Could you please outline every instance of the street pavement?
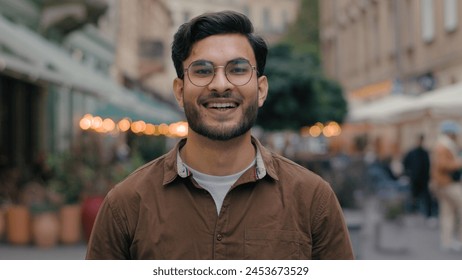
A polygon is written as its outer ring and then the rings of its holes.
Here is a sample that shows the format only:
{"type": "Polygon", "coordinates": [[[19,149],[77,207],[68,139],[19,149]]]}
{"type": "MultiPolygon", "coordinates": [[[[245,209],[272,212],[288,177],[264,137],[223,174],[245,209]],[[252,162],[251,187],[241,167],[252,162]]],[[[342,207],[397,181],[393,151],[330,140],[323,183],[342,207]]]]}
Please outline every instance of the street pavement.
{"type": "Polygon", "coordinates": [[[6,244],[5,242],[0,244],[0,260],[84,260],[86,252],[86,244],[80,243],[73,245],[62,245],[54,246],[50,248],[41,248],[31,245],[18,246],[6,244]]]}
{"type": "MultiPolygon", "coordinates": [[[[384,220],[379,205],[374,199],[370,199],[361,210],[345,210],[345,216],[349,226],[356,257],[360,260],[462,260],[462,252],[450,252],[441,250],[439,245],[439,228],[435,220],[431,225],[421,215],[411,214],[405,214],[393,221],[384,220]]],[[[85,259],[86,243],[81,243],[74,245],[61,245],[50,248],[38,248],[32,245],[26,246],[12,246],[3,241],[0,244],[0,260],[81,260],[85,259]]]]}
{"type": "Polygon", "coordinates": [[[393,220],[386,220],[380,207],[380,203],[374,199],[369,199],[362,210],[344,210],[346,219],[350,229],[350,234],[355,252],[356,258],[360,260],[462,260],[462,252],[442,250],[440,246],[439,237],[440,232],[437,218],[430,220],[425,219],[423,215],[405,213],[393,220]]]}

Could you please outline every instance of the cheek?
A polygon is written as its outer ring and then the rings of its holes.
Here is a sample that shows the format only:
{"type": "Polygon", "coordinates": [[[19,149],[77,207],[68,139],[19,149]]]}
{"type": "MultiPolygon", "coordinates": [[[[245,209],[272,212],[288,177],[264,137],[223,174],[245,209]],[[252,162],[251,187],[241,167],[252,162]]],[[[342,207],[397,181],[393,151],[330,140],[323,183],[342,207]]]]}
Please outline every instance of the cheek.
{"type": "Polygon", "coordinates": [[[181,102],[183,107],[189,104],[189,106],[197,105],[198,101],[198,96],[201,94],[199,93],[193,89],[189,89],[185,88],[183,93],[181,102]]]}

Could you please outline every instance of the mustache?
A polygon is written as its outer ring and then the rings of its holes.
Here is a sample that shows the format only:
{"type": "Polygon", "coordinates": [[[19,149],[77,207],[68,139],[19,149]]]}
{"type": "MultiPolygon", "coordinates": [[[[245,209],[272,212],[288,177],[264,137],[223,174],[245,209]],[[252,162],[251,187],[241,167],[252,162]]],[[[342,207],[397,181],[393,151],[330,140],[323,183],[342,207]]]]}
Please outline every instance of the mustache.
{"type": "Polygon", "coordinates": [[[200,97],[198,100],[199,103],[205,102],[210,99],[224,98],[229,99],[235,100],[239,102],[240,102],[243,100],[241,96],[235,94],[231,91],[220,92],[214,91],[206,95],[200,97]]]}
{"type": "Polygon", "coordinates": [[[212,92],[208,95],[210,99],[211,98],[228,98],[232,97],[233,93],[230,91],[226,91],[222,93],[215,91],[212,92]]]}

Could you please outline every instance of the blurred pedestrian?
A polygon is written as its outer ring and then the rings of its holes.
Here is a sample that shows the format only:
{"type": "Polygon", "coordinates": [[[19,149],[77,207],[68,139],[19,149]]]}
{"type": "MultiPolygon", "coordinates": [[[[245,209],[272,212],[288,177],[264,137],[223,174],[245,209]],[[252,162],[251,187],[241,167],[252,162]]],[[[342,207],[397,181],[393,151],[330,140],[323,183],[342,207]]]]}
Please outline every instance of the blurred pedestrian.
{"type": "Polygon", "coordinates": [[[432,196],[429,189],[430,171],[430,156],[428,151],[424,146],[425,139],[424,135],[419,135],[416,142],[416,146],[406,153],[403,159],[403,163],[405,175],[409,178],[409,182],[411,187],[411,212],[415,213],[421,211],[430,222],[434,213],[432,213],[434,205],[432,196]]]}
{"type": "Polygon", "coordinates": [[[440,240],[442,249],[459,251],[462,250],[462,187],[460,179],[460,171],[462,168],[462,160],[459,156],[459,148],[457,144],[457,137],[460,132],[460,127],[455,121],[447,120],[441,123],[440,128],[441,133],[433,150],[431,164],[432,188],[435,192],[438,200],[440,225],[440,240]]]}
{"type": "Polygon", "coordinates": [[[317,175],[262,146],[250,131],[256,119],[258,108],[264,104],[268,90],[268,81],[264,73],[267,50],[266,42],[253,32],[252,23],[244,14],[229,11],[203,14],[180,26],[172,45],[172,56],[178,76],[173,83],[175,97],[185,113],[190,128],[186,139],[182,139],[169,153],[144,165],[110,191],[100,209],[88,246],[87,259],[352,259],[353,255],[347,227],[338,201],[330,185],[317,175]]]}

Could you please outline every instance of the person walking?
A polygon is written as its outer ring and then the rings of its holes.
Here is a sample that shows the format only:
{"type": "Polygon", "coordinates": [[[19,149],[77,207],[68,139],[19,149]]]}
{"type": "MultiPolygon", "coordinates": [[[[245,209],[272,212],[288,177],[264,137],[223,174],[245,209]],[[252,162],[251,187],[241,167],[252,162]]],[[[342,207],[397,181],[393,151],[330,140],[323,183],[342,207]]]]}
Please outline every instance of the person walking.
{"type": "Polygon", "coordinates": [[[425,138],[423,134],[418,136],[416,146],[406,153],[403,159],[403,164],[405,175],[409,178],[411,189],[411,213],[422,212],[429,222],[433,216],[433,210],[434,206],[433,199],[429,189],[430,171],[430,154],[424,146],[425,138]]]}
{"type": "Polygon", "coordinates": [[[177,74],[172,86],[177,102],[184,110],[189,126],[188,137],[179,141],[171,151],[138,169],[110,191],[101,207],[88,244],[87,259],[353,259],[354,257],[347,227],[338,199],[329,184],[319,176],[299,165],[265,148],[251,133],[259,107],[263,106],[268,93],[268,82],[264,70],[268,48],[265,41],[253,32],[252,23],[244,14],[230,11],[203,14],[180,26],[172,42],[172,58],[177,74]]]}
{"type": "Polygon", "coordinates": [[[433,150],[432,155],[432,185],[438,200],[440,225],[440,241],[443,250],[462,251],[462,187],[460,179],[460,171],[462,168],[462,160],[459,156],[459,148],[457,144],[457,137],[460,132],[460,127],[455,121],[447,120],[441,123],[440,128],[441,133],[433,150]]]}

